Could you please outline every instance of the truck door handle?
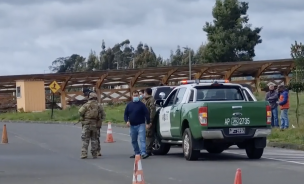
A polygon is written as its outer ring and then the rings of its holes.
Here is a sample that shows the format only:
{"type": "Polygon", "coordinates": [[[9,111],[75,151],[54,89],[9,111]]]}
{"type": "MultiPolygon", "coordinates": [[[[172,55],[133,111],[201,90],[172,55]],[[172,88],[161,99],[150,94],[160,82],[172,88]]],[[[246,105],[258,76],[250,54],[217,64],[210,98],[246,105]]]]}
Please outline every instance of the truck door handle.
{"type": "Polygon", "coordinates": [[[232,109],[242,109],[242,106],[232,106],[232,109]]]}
{"type": "Polygon", "coordinates": [[[179,109],[174,110],[177,111],[179,111],[179,109]]]}

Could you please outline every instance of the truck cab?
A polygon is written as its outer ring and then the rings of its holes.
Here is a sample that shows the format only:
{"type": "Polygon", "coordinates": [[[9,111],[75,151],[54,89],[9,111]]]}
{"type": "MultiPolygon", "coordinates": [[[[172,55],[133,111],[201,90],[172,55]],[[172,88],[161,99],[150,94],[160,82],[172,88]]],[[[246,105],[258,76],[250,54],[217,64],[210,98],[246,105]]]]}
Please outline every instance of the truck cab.
{"type": "Polygon", "coordinates": [[[197,160],[199,157],[200,150],[206,150],[210,153],[219,154],[233,145],[237,145],[241,148],[245,149],[249,159],[260,159],[266,146],[266,138],[271,132],[271,109],[267,101],[257,101],[253,94],[247,87],[224,80],[187,80],[181,81],[181,85],[173,89],[166,99],[159,99],[155,101],[158,107],[154,123],[156,123],[154,149],[152,154],[159,155],[163,155],[168,153],[171,147],[177,145],[181,146],[186,160],[197,160]]]}

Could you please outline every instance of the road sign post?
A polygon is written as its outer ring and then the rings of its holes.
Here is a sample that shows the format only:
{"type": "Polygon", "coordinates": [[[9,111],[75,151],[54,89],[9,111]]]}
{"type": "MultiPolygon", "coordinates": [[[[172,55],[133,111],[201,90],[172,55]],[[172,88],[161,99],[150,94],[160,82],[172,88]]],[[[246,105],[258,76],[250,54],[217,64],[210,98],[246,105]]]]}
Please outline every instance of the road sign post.
{"type": "Polygon", "coordinates": [[[53,119],[54,104],[55,103],[54,94],[60,89],[60,85],[55,81],[54,81],[49,85],[51,92],[52,90],[52,106],[51,119],[53,119]]]}

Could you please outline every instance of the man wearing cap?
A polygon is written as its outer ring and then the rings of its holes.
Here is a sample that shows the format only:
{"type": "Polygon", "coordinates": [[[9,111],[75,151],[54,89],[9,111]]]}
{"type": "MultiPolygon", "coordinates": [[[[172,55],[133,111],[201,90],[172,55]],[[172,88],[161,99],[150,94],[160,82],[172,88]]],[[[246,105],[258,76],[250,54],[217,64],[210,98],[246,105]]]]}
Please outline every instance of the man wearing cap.
{"type": "Polygon", "coordinates": [[[81,118],[80,120],[82,125],[82,133],[81,138],[82,140],[81,159],[83,159],[87,158],[88,147],[91,140],[91,153],[93,157],[93,158],[97,158],[98,140],[97,141],[98,135],[98,131],[97,124],[99,120],[100,122],[100,117],[99,113],[100,113],[99,105],[97,101],[97,94],[93,92],[92,91],[89,95],[88,99],[89,99],[78,111],[81,118]]]}
{"type": "Polygon", "coordinates": [[[278,128],[279,127],[278,118],[278,105],[277,103],[278,99],[279,95],[278,97],[278,92],[274,89],[274,85],[270,85],[269,87],[269,91],[266,94],[265,100],[268,101],[271,107],[272,116],[271,121],[272,119],[271,124],[271,125],[274,129],[274,127],[278,128]]]}

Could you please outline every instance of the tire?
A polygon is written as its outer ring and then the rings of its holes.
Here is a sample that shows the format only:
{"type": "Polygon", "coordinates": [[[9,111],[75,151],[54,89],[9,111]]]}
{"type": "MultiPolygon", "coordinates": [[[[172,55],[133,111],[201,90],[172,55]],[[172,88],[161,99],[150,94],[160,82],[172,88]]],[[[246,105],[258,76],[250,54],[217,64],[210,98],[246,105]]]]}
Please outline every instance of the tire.
{"type": "Polygon", "coordinates": [[[171,146],[170,144],[162,143],[161,144],[161,140],[155,133],[155,138],[154,140],[152,149],[153,149],[152,151],[153,155],[166,155],[170,150],[171,146]]]}
{"type": "Polygon", "coordinates": [[[198,160],[200,154],[200,150],[194,150],[193,147],[193,138],[191,132],[189,128],[186,128],[183,134],[183,141],[182,146],[183,152],[185,159],[189,161],[198,160]]]}
{"type": "Polygon", "coordinates": [[[211,148],[206,148],[206,151],[208,151],[208,153],[213,154],[219,154],[223,152],[225,150],[219,147],[209,147],[211,148]]]}
{"type": "Polygon", "coordinates": [[[254,145],[248,145],[245,150],[246,150],[247,157],[250,159],[259,159],[261,158],[263,154],[264,148],[255,148],[254,145]]]}

